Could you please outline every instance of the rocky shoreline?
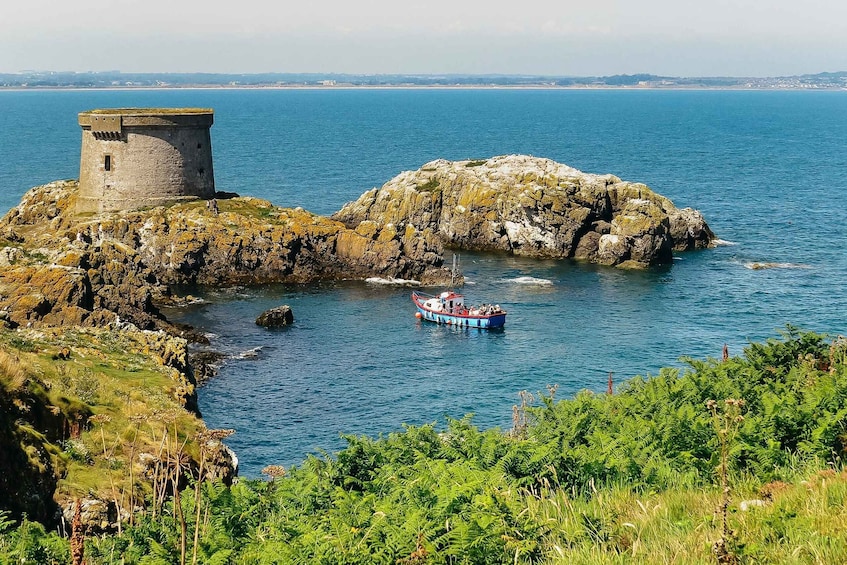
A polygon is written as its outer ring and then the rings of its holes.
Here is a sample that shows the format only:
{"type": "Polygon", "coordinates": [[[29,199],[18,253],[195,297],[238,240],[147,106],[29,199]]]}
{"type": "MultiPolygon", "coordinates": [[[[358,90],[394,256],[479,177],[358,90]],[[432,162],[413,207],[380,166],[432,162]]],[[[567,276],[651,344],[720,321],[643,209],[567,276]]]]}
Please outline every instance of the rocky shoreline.
{"type": "Polygon", "coordinates": [[[347,229],[343,224],[299,209],[279,208],[256,198],[230,198],[217,201],[214,209],[199,201],[146,210],[96,216],[74,214],[77,181],[61,181],[34,188],[0,222],[0,311],[6,312],[4,319],[10,327],[65,326],[105,326],[117,318],[145,329],[163,329],[178,335],[182,332],[167,321],[155,305],[180,301],[169,289],[174,285],[253,285],[278,282],[298,283],[377,276],[410,278],[425,284],[443,284],[450,274],[442,265],[443,245],[433,233],[410,228],[400,231],[392,227],[347,229]]]}
{"type": "Polygon", "coordinates": [[[548,159],[513,154],[480,161],[432,161],[416,171],[407,171],[345,206],[330,219],[303,210],[278,207],[265,200],[231,195],[214,201],[198,201],[137,211],[97,215],[76,215],[77,181],[59,181],[31,189],[0,223],[0,321],[11,327],[66,326],[105,326],[119,319],[145,329],[163,329],[178,336],[184,333],[161,314],[156,304],[180,303],[170,289],[176,285],[251,285],[378,277],[414,280],[425,286],[445,285],[450,275],[443,261],[445,247],[504,252],[533,257],[577,259],[625,268],[645,268],[672,262],[672,252],[708,248],[716,238],[699,212],[688,208],[680,209],[642,184],[623,181],[612,175],[587,174],[548,159]]]}

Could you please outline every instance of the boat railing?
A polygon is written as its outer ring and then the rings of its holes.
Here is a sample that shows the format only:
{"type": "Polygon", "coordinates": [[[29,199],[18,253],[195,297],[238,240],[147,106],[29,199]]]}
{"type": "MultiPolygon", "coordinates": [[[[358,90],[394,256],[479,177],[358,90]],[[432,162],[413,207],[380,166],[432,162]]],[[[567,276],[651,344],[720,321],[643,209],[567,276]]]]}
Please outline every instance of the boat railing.
{"type": "Polygon", "coordinates": [[[434,295],[430,295],[423,292],[417,291],[413,291],[412,294],[418,297],[426,299],[433,298],[438,298],[438,296],[434,295]]]}

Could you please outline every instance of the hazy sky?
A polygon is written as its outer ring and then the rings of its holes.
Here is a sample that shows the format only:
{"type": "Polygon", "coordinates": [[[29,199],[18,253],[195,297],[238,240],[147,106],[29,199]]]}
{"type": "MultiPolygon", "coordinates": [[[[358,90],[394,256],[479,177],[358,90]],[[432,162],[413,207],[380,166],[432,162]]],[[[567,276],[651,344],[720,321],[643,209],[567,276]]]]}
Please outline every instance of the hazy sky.
{"type": "Polygon", "coordinates": [[[0,73],[27,70],[121,70],[127,72],[215,72],[476,73],[579,75],[646,73],[688,76],[768,76],[847,70],[847,0],[526,0],[508,3],[502,0],[429,0],[423,3],[400,0],[274,0],[7,0],[0,8],[0,73]]]}

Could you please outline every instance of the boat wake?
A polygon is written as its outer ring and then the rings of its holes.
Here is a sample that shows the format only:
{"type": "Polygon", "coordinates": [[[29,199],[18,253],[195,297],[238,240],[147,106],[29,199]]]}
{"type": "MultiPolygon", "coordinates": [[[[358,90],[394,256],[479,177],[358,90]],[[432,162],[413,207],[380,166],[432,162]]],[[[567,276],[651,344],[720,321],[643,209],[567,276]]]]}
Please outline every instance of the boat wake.
{"type": "Polygon", "coordinates": [[[418,286],[421,284],[420,281],[409,279],[391,278],[371,277],[366,279],[365,278],[365,282],[371,284],[387,285],[402,286],[418,286]]]}
{"type": "Polygon", "coordinates": [[[544,286],[553,286],[553,281],[548,279],[532,277],[530,276],[522,276],[517,278],[509,279],[505,279],[505,282],[521,285],[544,286]]]}
{"type": "Polygon", "coordinates": [[[745,268],[753,270],[776,269],[810,269],[812,266],[805,264],[788,263],[772,262],[748,262],[743,264],[745,268]]]}

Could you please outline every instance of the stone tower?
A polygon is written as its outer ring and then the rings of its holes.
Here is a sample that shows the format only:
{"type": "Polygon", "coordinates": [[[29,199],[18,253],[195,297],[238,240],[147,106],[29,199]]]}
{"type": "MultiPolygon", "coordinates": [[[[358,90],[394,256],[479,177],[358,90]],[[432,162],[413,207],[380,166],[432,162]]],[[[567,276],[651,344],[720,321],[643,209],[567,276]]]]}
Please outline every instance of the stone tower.
{"type": "Polygon", "coordinates": [[[124,108],[120,109],[99,109],[80,113],[78,119],[82,132],[79,189],[77,211],[83,213],[138,209],[188,200],[214,198],[215,192],[210,135],[210,128],[213,123],[213,110],[198,108],[124,108]]]}

